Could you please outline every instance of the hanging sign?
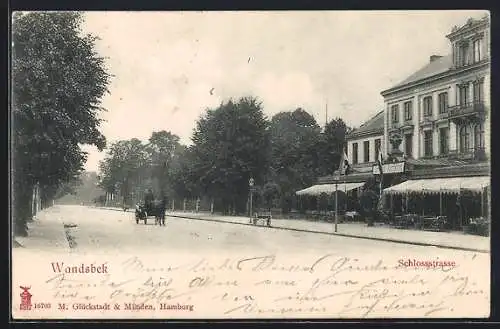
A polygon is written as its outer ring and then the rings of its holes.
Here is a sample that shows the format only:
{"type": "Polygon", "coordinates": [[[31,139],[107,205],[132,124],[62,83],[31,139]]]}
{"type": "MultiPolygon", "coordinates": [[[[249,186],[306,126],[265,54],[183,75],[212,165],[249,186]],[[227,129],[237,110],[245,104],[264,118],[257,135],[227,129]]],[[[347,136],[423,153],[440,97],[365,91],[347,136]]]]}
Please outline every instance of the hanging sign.
{"type": "MultiPolygon", "coordinates": [[[[383,174],[387,174],[402,173],[405,171],[405,162],[399,162],[397,163],[393,163],[383,164],[382,166],[383,174]]],[[[374,175],[379,175],[380,171],[378,165],[374,165],[372,170],[374,175]]]]}

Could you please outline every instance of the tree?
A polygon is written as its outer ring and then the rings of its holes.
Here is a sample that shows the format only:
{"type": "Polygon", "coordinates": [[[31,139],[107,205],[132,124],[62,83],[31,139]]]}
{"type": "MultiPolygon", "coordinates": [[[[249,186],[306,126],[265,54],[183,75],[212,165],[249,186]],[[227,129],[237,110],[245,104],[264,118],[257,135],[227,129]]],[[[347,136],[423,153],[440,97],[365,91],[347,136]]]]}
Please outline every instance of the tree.
{"type": "MultiPolygon", "coordinates": [[[[31,217],[31,198],[34,185],[38,183],[47,190],[55,191],[62,184],[78,177],[86,160],[86,154],[80,149],[79,144],[93,144],[100,150],[104,149],[106,140],[99,130],[101,121],[97,115],[104,109],[100,106],[102,96],[106,93],[110,76],[106,71],[103,58],[99,57],[95,51],[96,36],[82,35],[80,27],[83,21],[82,14],[74,12],[45,13],[41,12],[13,14],[12,28],[13,32],[12,75],[13,94],[11,111],[13,132],[12,139],[13,152],[12,156],[13,204],[14,233],[27,235],[26,223],[31,217]]],[[[44,193],[50,199],[56,192],[44,193]]]]}
{"type": "Polygon", "coordinates": [[[280,186],[281,194],[281,206],[285,212],[291,208],[291,204],[295,191],[313,184],[317,178],[318,174],[320,151],[319,147],[320,135],[321,130],[315,119],[303,109],[299,108],[292,112],[281,112],[272,117],[270,125],[272,164],[270,179],[280,186]]]}
{"type": "Polygon", "coordinates": [[[179,141],[179,137],[167,131],[159,131],[157,132],[153,132],[149,140],[149,144],[147,146],[147,150],[150,154],[152,170],[152,177],[157,181],[159,193],[160,195],[165,196],[169,187],[167,184],[167,179],[171,170],[169,168],[174,160],[174,156],[179,156],[179,153],[176,154],[176,150],[179,150],[180,145],[179,141]]]}
{"type": "Polygon", "coordinates": [[[193,142],[192,150],[193,162],[193,180],[199,184],[205,194],[212,197],[217,197],[224,206],[228,206],[240,213],[244,212],[248,194],[248,181],[252,176],[257,183],[262,183],[267,170],[269,158],[268,150],[269,146],[269,140],[267,128],[269,124],[264,116],[261,103],[255,98],[249,97],[240,99],[236,102],[231,100],[221,104],[217,109],[209,109],[205,115],[199,119],[192,138],[193,142]]]}
{"type": "Polygon", "coordinates": [[[122,196],[125,203],[129,202],[132,193],[139,194],[145,189],[144,182],[150,175],[151,159],[145,145],[138,139],[134,138],[129,140],[123,140],[116,142],[109,148],[105,158],[100,162],[99,167],[101,175],[101,180],[99,185],[108,193],[118,193],[122,196]]]}
{"type": "Polygon", "coordinates": [[[379,199],[379,194],[376,192],[378,191],[374,179],[370,179],[365,184],[359,199],[360,201],[360,208],[362,216],[368,220],[368,226],[373,226],[377,210],[379,199]]]}
{"type": "Polygon", "coordinates": [[[103,191],[98,186],[98,182],[97,173],[93,172],[85,172],[80,175],[79,179],[69,183],[64,184],[57,193],[54,198],[58,204],[91,204],[98,196],[102,195],[103,191]]]}
{"type": "Polygon", "coordinates": [[[264,203],[266,207],[270,211],[273,206],[274,202],[280,195],[280,190],[279,186],[275,183],[271,182],[267,182],[263,187],[261,192],[264,203]]]}
{"type": "Polygon", "coordinates": [[[199,177],[196,175],[194,163],[195,159],[193,148],[188,148],[182,145],[181,145],[176,150],[172,159],[171,164],[168,169],[168,179],[171,190],[171,195],[174,197],[184,198],[197,197],[201,196],[202,189],[200,189],[199,181],[199,177]]]}
{"type": "Polygon", "coordinates": [[[342,155],[344,151],[346,143],[346,136],[350,130],[350,129],[341,118],[336,118],[327,123],[323,132],[319,143],[320,155],[319,172],[321,176],[332,175],[339,167],[342,155]]]}

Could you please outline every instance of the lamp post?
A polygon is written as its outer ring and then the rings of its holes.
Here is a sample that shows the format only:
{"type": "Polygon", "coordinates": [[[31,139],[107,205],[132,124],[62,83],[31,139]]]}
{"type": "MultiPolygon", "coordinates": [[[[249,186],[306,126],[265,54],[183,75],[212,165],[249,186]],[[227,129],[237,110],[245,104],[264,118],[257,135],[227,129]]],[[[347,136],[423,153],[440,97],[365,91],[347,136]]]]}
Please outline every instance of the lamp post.
{"type": "Polygon", "coordinates": [[[250,198],[249,205],[249,212],[250,222],[252,222],[252,211],[253,193],[254,179],[252,178],[250,178],[249,181],[250,198]]]}
{"type": "Polygon", "coordinates": [[[338,226],[338,183],[339,177],[335,176],[334,178],[335,182],[335,227],[334,231],[337,232],[338,226]]]}

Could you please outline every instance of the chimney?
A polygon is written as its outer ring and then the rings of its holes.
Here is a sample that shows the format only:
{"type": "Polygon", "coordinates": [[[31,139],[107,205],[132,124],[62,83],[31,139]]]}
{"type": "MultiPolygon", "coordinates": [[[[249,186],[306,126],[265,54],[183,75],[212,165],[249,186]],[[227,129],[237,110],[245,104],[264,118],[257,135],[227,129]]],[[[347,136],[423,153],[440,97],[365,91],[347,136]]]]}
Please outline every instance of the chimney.
{"type": "Polygon", "coordinates": [[[430,58],[430,62],[432,62],[444,56],[438,55],[431,55],[430,58]]]}

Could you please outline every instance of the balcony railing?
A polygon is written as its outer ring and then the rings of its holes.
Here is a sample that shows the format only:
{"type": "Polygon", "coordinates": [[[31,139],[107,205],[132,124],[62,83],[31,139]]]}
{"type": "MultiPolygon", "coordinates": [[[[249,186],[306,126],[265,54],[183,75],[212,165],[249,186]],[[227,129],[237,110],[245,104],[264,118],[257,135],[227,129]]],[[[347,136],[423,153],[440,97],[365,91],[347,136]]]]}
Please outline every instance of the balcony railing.
{"type": "Polygon", "coordinates": [[[432,116],[424,116],[420,121],[420,126],[422,127],[431,126],[434,124],[434,120],[432,116]]]}
{"type": "Polygon", "coordinates": [[[389,128],[389,130],[395,130],[401,128],[402,124],[400,121],[396,121],[398,122],[391,122],[389,128]]]}
{"type": "Polygon", "coordinates": [[[485,109],[485,107],[484,102],[480,101],[473,101],[475,102],[470,102],[465,104],[461,104],[447,108],[449,109],[449,118],[465,116],[482,113],[484,113],[485,109]]]}
{"type": "Polygon", "coordinates": [[[438,113],[438,120],[448,119],[449,115],[449,114],[447,111],[445,112],[438,113]]]}
{"type": "Polygon", "coordinates": [[[475,148],[469,148],[465,150],[450,150],[443,152],[438,155],[423,155],[419,157],[422,159],[440,159],[447,158],[451,160],[470,160],[483,161],[487,159],[486,151],[484,147],[477,147],[475,148]]]}
{"type": "Polygon", "coordinates": [[[477,160],[481,161],[486,159],[486,151],[484,147],[474,147],[476,148],[461,149],[463,150],[457,149],[459,150],[449,150],[448,152],[448,156],[450,159],[469,160],[477,160]]]}

